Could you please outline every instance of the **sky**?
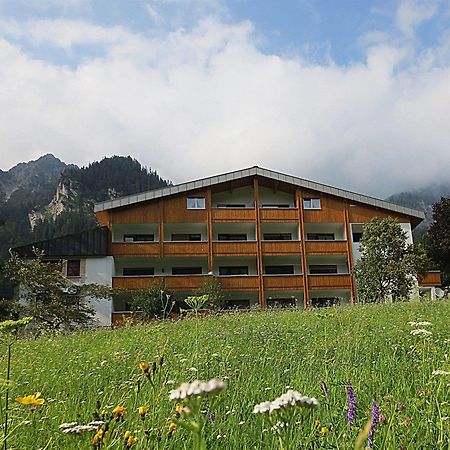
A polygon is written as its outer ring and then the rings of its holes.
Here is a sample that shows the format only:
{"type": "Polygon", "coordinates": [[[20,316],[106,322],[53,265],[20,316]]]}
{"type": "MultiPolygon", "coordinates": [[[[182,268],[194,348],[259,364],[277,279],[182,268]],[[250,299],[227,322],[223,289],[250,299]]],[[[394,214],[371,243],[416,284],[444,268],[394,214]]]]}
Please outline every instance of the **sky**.
{"type": "Polygon", "coordinates": [[[395,192],[419,188],[433,182],[450,182],[450,0],[0,0],[0,169],[5,170],[50,152],[65,162],[83,165],[111,155],[130,155],[174,184],[255,165],[382,198],[395,192]]]}

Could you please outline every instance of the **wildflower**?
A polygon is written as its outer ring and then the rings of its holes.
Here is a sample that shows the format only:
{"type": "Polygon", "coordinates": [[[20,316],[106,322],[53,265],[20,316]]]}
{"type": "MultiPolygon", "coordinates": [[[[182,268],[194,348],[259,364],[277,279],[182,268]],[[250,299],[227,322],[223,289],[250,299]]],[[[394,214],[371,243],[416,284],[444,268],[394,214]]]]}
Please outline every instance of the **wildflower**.
{"type": "Polygon", "coordinates": [[[112,411],[112,413],[113,417],[118,419],[123,418],[124,415],[126,411],[125,407],[121,405],[117,405],[112,411]]]}
{"type": "Polygon", "coordinates": [[[149,371],[149,367],[147,363],[143,361],[142,360],[139,364],[139,367],[146,375],[149,371]]]}
{"type": "Polygon", "coordinates": [[[94,448],[98,448],[102,440],[103,435],[104,433],[103,429],[99,429],[94,436],[92,440],[92,445],[93,443],[94,448]]]}
{"type": "Polygon", "coordinates": [[[372,407],[372,415],[371,420],[370,429],[368,437],[368,446],[370,449],[373,445],[374,439],[375,428],[379,420],[379,408],[375,400],[373,400],[372,407]]]}
{"type": "Polygon", "coordinates": [[[130,448],[137,442],[135,438],[131,435],[127,438],[126,443],[126,448],[128,449],[130,448]]]}
{"type": "Polygon", "coordinates": [[[418,322],[411,321],[407,323],[409,324],[407,325],[414,326],[431,326],[432,324],[432,323],[428,321],[424,321],[418,322]]]}
{"type": "Polygon", "coordinates": [[[191,383],[182,383],[178,388],[171,391],[169,396],[170,400],[185,399],[185,398],[201,396],[209,394],[213,394],[218,392],[226,388],[226,385],[222,380],[213,379],[207,382],[196,380],[191,383]]]}
{"type": "Polygon", "coordinates": [[[347,402],[348,408],[346,416],[345,416],[347,420],[350,427],[353,426],[353,422],[356,418],[357,401],[356,398],[353,387],[351,383],[350,382],[347,386],[347,402]]]}
{"type": "Polygon", "coordinates": [[[142,420],[144,420],[145,416],[148,411],[148,406],[139,406],[137,412],[138,410],[139,415],[140,415],[142,420]]]}
{"type": "Polygon", "coordinates": [[[292,407],[298,407],[314,408],[320,405],[317,399],[301,395],[298,391],[290,390],[283,394],[277,398],[273,401],[268,401],[255,405],[252,413],[259,413],[263,414],[267,412],[271,413],[275,411],[292,407]]]}
{"type": "Polygon", "coordinates": [[[324,426],[323,426],[320,431],[320,434],[323,436],[325,436],[329,431],[328,427],[324,426]]]}
{"type": "Polygon", "coordinates": [[[442,370],[433,370],[432,373],[432,375],[437,376],[443,376],[450,375],[450,372],[442,370]]]}
{"type": "Polygon", "coordinates": [[[70,422],[68,423],[63,423],[59,425],[59,429],[63,430],[61,429],[71,428],[79,424],[77,423],[79,422],[70,422]]]}
{"type": "Polygon", "coordinates": [[[410,332],[411,335],[432,335],[432,332],[428,330],[424,329],[415,329],[410,332]]]}
{"type": "Polygon", "coordinates": [[[94,425],[90,425],[88,424],[86,425],[77,425],[72,427],[68,427],[61,429],[63,433],[68,434],[80,434],[86,432],[90,432],[94,431],[98,429],[98,426],[94,425]]]}
{"type": "Polygon", "coordinates": [[[168,436],[169,438],[172,437],[172,436],[175,431],[177,427],[178,426],[174,423],[172,421],[169,425],[168,430],[168,436]]]}
{"type": "Polygon", "coordinates": [[[17,396],[16,401],[24,405],[28,405],[32,407],[35,407],[43,404],[45,401],[42,397],[41,399],[41,394],[42,393],[38,392],[37,393],[30,395],[22,397],[18,397],[17,396]]]}

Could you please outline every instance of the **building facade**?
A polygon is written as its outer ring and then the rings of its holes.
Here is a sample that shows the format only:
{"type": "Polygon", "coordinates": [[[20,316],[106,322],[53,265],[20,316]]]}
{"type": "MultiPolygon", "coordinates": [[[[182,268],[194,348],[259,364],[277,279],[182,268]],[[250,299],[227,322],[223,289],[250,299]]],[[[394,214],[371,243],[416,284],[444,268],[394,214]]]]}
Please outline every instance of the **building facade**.
{"type": "MultiPolygon", "coordinates": [[[[169,289],[187,297],[199,288],[207,277],[216,277],[220,282],[228,308],[265,308],[275,306],[307,307],[350,304],[356,301],[355,281],[351,273],[359,254],[359,244],[364,224],[374,218],[395,217],[406,233],[408,241],[412,243],[412,229],[425,218],[421,212],[362,195],[257,167],[242,170],[100,203],[95,206],[97,218],[106,241],[98,255],[90,255],[88,247],[83,255],[67,252],[58,256],[67,260],[66,274],[83,282],[95,282],[126,290],[145,288],[155,283],[162,283],[169,289]]],[[[99,318],[105,326],[130,313],[125,301],[116,300],[112,302],[98,301],[94,306],[99,312],[99,318]]],[[[431,272],[419,282],[421,289],[431,291],[440,284],[440,273],[431,272]]]]}

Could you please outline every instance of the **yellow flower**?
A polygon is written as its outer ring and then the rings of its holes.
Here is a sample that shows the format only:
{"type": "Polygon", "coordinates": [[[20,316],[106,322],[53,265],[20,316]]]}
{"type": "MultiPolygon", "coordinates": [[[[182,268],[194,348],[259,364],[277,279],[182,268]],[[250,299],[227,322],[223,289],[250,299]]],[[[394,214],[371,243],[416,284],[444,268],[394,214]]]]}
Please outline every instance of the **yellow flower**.
{"type": "Polygon", "coordinates": [[[322,427],[320,432],[322,436],[326,435],[327,434],[329,430],[328,431],[328,427],[324,426],[322,427]]]}
{"type": "Polygon", "coordinates": [[[18,397],[17,396],[16,401],[24,405],[28,405],[33,407],[41,405],[46,401],[42,397],[41,399],[41,394],[42,393],[38,392],[37,393],[30,395],[22,397],[18,397]]]}
{"type": "Polygon", "coordinates": [[[130,435],[127,440],[126,445],[127,448],[129,448],[134,445],[137,441],[136,440],[133,436],[130,435]]]}
{"type": "Polygon", "coordinates": [[[140,415],[143,420],[145,416],[148,411],[149,407],[147,406],[142,406],[138,407],[138,410],[137,410],[140,415]]]}
{"type": "Polygon", "coordinates": [[[169,425],[169,434],[171,434],[176,430],[177,426],[175,423],[171,422],[169,425]]]}
{"type": "Polygon", "coordinates": [[[181,413],[183,410],[183,405],[179,404],[177,404],[175,408],[175,412],[179,414],[181,414],[181,413]]]}
{"type": "Polygon", "coordinates": [[[319,427],[321,422],[320,421],[319,419],[316,419],[315,422],[316,427],[319,427]]]}
{"type": "Polygon", "coordinates": [[[125,440],[129,440],[127,439],[133,434],[129,431],[126,431],[124,435],[125,440]]]}
{"type": "Polygon", "coordinates": [[[139,364],[140,369],[145,373],[148,373],[149,372],[149,368],[148,364],[144,361],[141,361],[139,364]]]}
{"type": "MultiPolygon", "coordinates": [[[[99,446],[100,442],[104,433],[103,429],[99,429],[94,436],[92,440],[92,443],[94,447],[95,447],[99,446]]],[[[104,444],[104,441],[103,442],[104,444]]]]}
{"type": "Polygon", "coordinates": [[[112,414],[113,416],[118,418],[123,417],[126,411],[125,407],[121,405],[118,405],[112,410],[112,414]]]}

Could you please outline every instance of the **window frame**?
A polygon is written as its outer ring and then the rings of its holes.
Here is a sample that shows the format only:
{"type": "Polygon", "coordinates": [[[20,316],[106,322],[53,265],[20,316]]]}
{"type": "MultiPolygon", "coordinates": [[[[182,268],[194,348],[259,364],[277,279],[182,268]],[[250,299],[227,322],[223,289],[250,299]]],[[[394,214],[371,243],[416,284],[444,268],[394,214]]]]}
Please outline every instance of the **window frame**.
{"type": "Polygon", "coordinates": [[[303,209],[306,210],[320,210],[321,208],[321,199],[316,197],[316,198],[310,197],[312,198],[304,198],[303,201],[303,209]]]}
{"type": "Polygon", "coordinates": [[[187,201],[186,206],[188,210],[205,210],[206,208],[206,201],[205,197],[187,197],[187,201]]]}

